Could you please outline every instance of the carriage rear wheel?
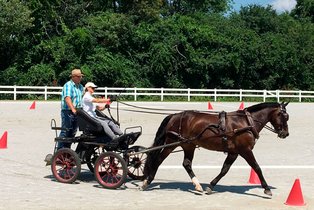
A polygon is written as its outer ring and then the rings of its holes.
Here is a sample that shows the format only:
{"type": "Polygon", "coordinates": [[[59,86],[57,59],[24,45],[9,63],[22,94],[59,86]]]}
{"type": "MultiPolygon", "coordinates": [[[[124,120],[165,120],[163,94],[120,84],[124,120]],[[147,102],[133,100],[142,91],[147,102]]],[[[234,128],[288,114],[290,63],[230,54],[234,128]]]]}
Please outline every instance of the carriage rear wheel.
{"type": "Polygon", "coordinates": [[[146,149],[145,147],[139,146],[134,146],[130,148],[129,147],[128,153],[130,153],[131,155],[126,155],[125,158],[128,164],[128,175],[131,179],[136,180],[143,180],[144,178],[144,166],[146,162],[147,156],[147,154],[146,153],[136,154],[138,155],[133,155],[132,154],[140,151],[146,149]]]}
{"type": "Polygon", "coordinates": [[[64,148],[60,149],[53,155],[52,160],[51,169],[53,174],[57,181],[64,183],[73,183],[77,178],[80,173],[81,169],[81,162],[78,156],[74,151],[69,148],[64,148]]]}
{"type": "Polygon", "coordinates": [[[119,155],[113,152],[105,152],[101,154],[100,154],[95,163],[95,172],[94,170],[95,177],[99,184],[103,186],[104,188],[113,189],[119,188],[123,183],[125,183],[127,176],[127,165],[124,159],[119,155]]]}

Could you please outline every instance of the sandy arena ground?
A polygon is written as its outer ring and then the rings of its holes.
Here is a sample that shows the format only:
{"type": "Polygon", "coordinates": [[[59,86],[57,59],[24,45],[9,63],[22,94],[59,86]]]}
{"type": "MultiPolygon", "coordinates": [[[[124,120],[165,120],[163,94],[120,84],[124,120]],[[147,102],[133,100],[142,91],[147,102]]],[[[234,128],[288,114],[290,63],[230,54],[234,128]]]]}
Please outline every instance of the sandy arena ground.
{"type": "MultiPolygon", "coordinates": [[[[77,181],[73,184],[65,184],[57,182],[52,175],[50,167],[46,167],[44,160],[47,153],[52,153],[54,145],[55,132],[50,129],[50,120],[55,119],[60,126],[60,102],[36,102],[36,110],[28,110],[33,101],[16,102],[10,101],[0,101],[0,138],[6,130],[8,134],[8,149],[0,149],[0,209],[143,209],[213,209],[217,210],[252,209],[314,209],[314,143],[313,134],[314,104],[308,103],[292,103],[288,105],[290,136],[282,141],[269,131],[263,130],[254,150],[255,156],[261,167],[265,177],[272,190],[273,197],[264,196],[263,190],[260,186],[248,184],[250,169],[244,160],[239,156],[230,172],[217,184],[214,194],[210,195],[194,193],[194,188],[187,174],[181,165],[183,156],[182,152],[172,154],[166,159],[157,173],[156,178],[148,190],[143,192],[138,190],[141,182],[129,180],[123,189],[111,190],[102,188],[88,169],[86,165],[82,165],[82,171],[77,181]],[[304,199],[307,205],[298,207],[284,205],[294,182],[299,177],[304,199]]],[[[155,133],[164,116],[120,111],[120,121],[123,129],[128,126],[142,125],[144,133],[134,145],[151,146],[155,133]]],[[[193,165],[197,176],[204,188],[218,174],[226,156],[222,153],[199,149],[195,154],[193,165]]],[[[159,102],[133,103],[133,104],[149,107],[162,108],[207,110],[207,103],[191,103],[181,102],[175,103],[159,102]]],[[[240,103],[218,103],[213,102],[212,105],[216,111],[233,111],[238,109],[240,103]]],[[[245,107],[253,104],[245,103],[245,107]]],[[[122,104],[120,108],[126,108],[122,104]]]]}

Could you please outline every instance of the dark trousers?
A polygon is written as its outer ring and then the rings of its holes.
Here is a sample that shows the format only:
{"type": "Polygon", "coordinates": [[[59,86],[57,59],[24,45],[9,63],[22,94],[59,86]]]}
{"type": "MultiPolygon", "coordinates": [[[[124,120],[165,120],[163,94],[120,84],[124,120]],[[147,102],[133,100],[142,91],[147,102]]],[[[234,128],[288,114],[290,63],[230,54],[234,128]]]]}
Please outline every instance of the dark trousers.
{"type": "MultiPolygon", "coordinates": [[[[69,130],[61,130],[59,137],[74,137],[76,134],[78,126],[77,117],[71,110],[61,110],[61,124],[62,128],[66,128],[69,130]]],[[[71,147],[71,143],[62,142],[58,142],[57,150],[58,149],[65,147],[69,148],[71,147]]]]}

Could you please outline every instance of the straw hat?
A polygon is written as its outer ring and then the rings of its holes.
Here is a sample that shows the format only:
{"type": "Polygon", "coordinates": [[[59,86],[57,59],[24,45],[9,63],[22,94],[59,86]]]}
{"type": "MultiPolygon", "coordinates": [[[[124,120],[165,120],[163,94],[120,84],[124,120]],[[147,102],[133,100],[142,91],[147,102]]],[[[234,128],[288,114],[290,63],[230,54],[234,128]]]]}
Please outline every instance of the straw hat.
{"type": "Polygon", "coordinates": [[[73,69],[70,76],[84,76],[84,73],[83,75],[80,69],[73,69]]]}

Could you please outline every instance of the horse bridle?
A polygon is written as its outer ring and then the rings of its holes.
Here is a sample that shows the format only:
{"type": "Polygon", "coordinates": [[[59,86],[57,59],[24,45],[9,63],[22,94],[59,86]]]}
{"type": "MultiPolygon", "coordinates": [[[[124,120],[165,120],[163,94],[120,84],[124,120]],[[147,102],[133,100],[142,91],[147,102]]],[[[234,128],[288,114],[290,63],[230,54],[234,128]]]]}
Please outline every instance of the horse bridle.
{"type": "MultiPolygon", "coordinates": [[[[263,127],[266,128],[268,130],[277,134],[280,134],[283,130],[284,127],[287,127],[287,121],[289,120],[289,116],[286,111],[285,106],[284,104],[280,104],[280,112],[279,112],[281,119],[282,124],[281,125],[279,129],[276,129],[270,126],[266,125],[263,127]]],[[[261,124],[263,123],[255,119],[253,119],[254,121],[259,123],[261,124]]]]}

